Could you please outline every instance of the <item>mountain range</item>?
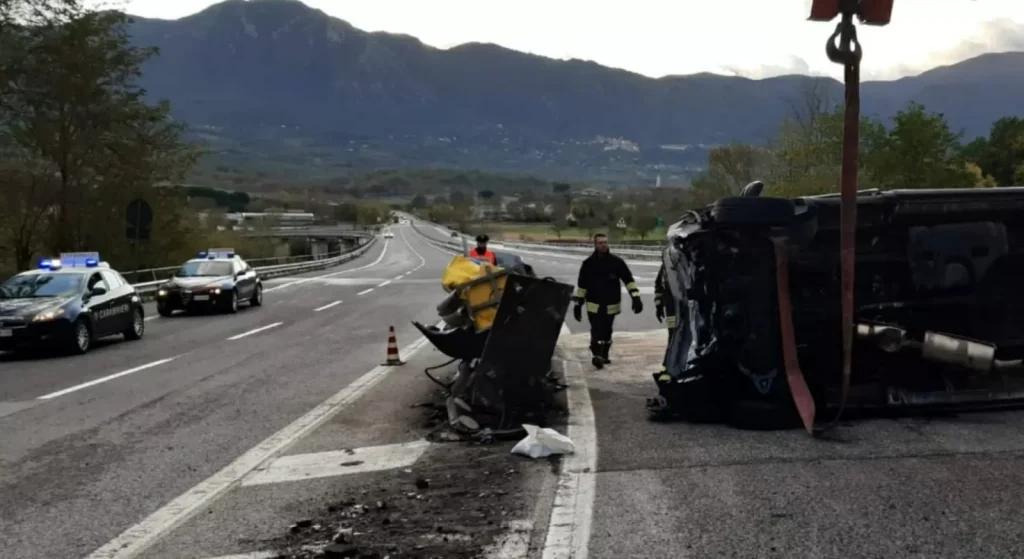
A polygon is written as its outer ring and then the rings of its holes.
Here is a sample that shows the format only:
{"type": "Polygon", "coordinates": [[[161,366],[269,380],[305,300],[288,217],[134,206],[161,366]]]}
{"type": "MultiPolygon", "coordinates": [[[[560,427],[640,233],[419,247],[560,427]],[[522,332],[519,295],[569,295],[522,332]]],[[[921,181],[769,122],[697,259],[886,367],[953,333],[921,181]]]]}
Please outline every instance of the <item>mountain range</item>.
{"type": "MultiPolygon", "coordinates": [[[[134,18],[129,31],[138,46],[157,46],[161,53],[145,65],[142,83],[152,97],[171,101],[174,117],[188,121],[197,137],[207,142],[223,165],[260,166],[266,170],[320,177],[385,167],[455,167],[598,178],[621,181],[652,181],[656,174],[679,178],[703,164],[708,146],[736,141],[758,143],[771,138],[812,77],[786,76],[759,80],[710,74],[652,78],[582,60],[555,60],[478,42],[440,50],[407,35],[365,32],[294,0],[228,0],[176,21],[134,18]]],[[[1010,115],[1024,116],[1024,52],[985,55],[900,80],[862,84],[863,111],[887,117],[913,100],[943,114],[968,137],[986,134],[993,120],[1010,115]]],[[[842,84],[828,78],[813,78],[833,99],[841,99],[842,84]]]]}

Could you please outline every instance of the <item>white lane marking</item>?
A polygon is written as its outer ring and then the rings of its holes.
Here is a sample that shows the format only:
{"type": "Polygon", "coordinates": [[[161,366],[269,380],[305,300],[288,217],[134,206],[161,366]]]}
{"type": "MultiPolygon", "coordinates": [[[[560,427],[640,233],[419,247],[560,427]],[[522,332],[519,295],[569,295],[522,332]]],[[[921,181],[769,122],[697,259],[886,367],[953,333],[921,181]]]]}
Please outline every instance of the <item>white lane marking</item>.
{"type": "Polygon", "coordinates": [[[359,296],[369,293],[373,291],[373,288],[369,288],[371,289],[367,289],[356,294],[359,296]]]}
{"type": "Polygon", "coordinates": [[[39,397],[40,400],[47,400],[55,398],[86,388],[128,375],[165,364],[181,356],[177,356],[156,361],[103,377],[48,394],[39,397]]]}
{"type": "Polygon", "coordinates": [[[586,380],[578,363],[563,361],[566,379],[569,412],[568,437],[575,443],[576,452],[565,457],[556,492],[542,555],[542,559],[587,559],[592,520],[592,509],[595,497],[597,456],[598,452],[594,412],[586,380]]]}
{"type": "Polygon", "coordinates": [[[242,486],[260,485],[388,470],[408,467],[415,463],[432,444],[424,439],[410,442],[346,450],[284,456],[254,470],[241,481],[242,486]]]}
{"type": "Polygon", "coordinates": [[[153,316],[149,316],[144,318],[144,321],[149,321],[154,320],[160,318],[160,316],[159,315],[155,315],[153,316]]]}
{"type": "Polygon", "coordinates": [[[400,280],[407,274],[402,274],[398,276],[392,279],[395,281],[400,280]]]}
{"type": "Polygon", "coordinates": [[[489,559],[525,559],[528,555],[530,539],[534,524],[532,520],[517,520],[504,523],[505,533],[499,541],[487,547],[484,551],[484,558],[489,559]]]}
{"type": "Polygon", "coordinates": [[[388,285],[392,283],[393,280],[387,280],[377,286],[378,287],[383,287],[388,285]]]}
{"type": "MultiPolygon", "coordinates": [[[[328,421],[375,386],[396,368],[378,365],[348,386],[241,456],[221,470],[150,515],[89,555],[85,559],[125,559],[134,558],[157,541],[163,535],[180,525],[205,506],[222,495],[246,475],[270,459],[284,452],[294,443],[328,421]]],[[[427,344],[427,338],[421,337],[400,351],[409,359],[427,344]]]]}
{"type": "Polygon", "coordinates": [[[333,307],[338,305],[342,303],[344,301],[339,300],[325,305],[318,308],[314,309],[314,312],[319,312],[333,307]]]}
{"type": "Polygon", "coordinates": [[[302,278],[292,282],[273,287],[268,289],[264,288],[264,293],[299,284],[301,284],[321,278],[331,277],[361,270],[375,266],[381,262],[386,254],[389,245],[389,241],[385,239],[383,250],[377,259],[372,263],[356,268],[314,276],[306,278],[302,278]]]}
{"type": "Polygon", "coordinates": [[[415,249],[409,241],[405,234],[405,228],[401,228],[400,233],[403,240],[411,251],[418,257],[420,261],[420,265],[413,270],[414,271],[419,269],[423,267],[426,263],[425,258],[417,251],[415,249]]]}
{"type": "Polygon", "coordinates": [[[265,331],[279,326],[283,324],[283,322],[277,322],[268,325],[245,332],[231,337],[227,338],[228,341],[232,341],[240,339],[265,331]]]}

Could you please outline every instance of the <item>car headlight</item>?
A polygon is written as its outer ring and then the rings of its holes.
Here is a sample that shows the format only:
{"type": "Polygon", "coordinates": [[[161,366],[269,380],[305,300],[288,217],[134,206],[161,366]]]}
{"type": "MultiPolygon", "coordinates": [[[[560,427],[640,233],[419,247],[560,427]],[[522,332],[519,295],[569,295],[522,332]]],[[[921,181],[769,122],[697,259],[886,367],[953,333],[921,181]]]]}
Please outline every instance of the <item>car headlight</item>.
{"type": "Polygon", "coordinates": [[[41,322],[53,320],[62,317],[64,314],[64,308],[55,308],[57,309],[52,309],[38,313],[32,320],[34,322],[41,322]]]}
{"type": "Polygon", "coordinates": [[[158,288],[157,295],[159,297],[166,297],[168,294],[168,290],[163,288],[159,289],[158,288]]]}

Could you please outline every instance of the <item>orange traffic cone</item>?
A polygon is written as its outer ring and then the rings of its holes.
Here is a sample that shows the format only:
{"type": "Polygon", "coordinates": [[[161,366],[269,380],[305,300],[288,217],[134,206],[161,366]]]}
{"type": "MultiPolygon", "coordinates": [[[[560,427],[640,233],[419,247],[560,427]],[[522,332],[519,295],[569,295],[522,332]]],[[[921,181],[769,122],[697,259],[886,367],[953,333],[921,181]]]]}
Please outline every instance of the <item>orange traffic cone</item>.
{"type": "Polygon", "coordinates": [[[399,353],[394,326],[389,326],[389,335],[387,345],[387,359],[383,366],[398,366],[403,365],[406,363],[401,360],[399,353]]]}

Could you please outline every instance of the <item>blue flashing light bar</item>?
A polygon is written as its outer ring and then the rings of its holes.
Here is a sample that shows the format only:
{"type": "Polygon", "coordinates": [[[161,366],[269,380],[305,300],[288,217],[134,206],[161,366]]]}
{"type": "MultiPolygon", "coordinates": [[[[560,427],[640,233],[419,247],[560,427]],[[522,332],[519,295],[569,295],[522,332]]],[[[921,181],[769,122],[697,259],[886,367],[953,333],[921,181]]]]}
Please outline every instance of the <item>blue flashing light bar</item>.
{"type": "Polygon", "coordinates": [[[198,253],[197,257],[201,259],[203,259],[207,257],[207,253],[206,251],[202,251],[198,253]]]}
{"type": "Polygon", "coordinates": [[[94,268],[99,266],[100,260],[99,252],[76,252],[74,253],[61,253],[59,260],[51,261],[51,269],[59,267],[76,268],[94,268]]]}
{"type": "Polygon", "coordinates": [[[211,248],[206,251],[209,259],[222,258],[234,258],[235,252],[233,248],[211,248]]]}

